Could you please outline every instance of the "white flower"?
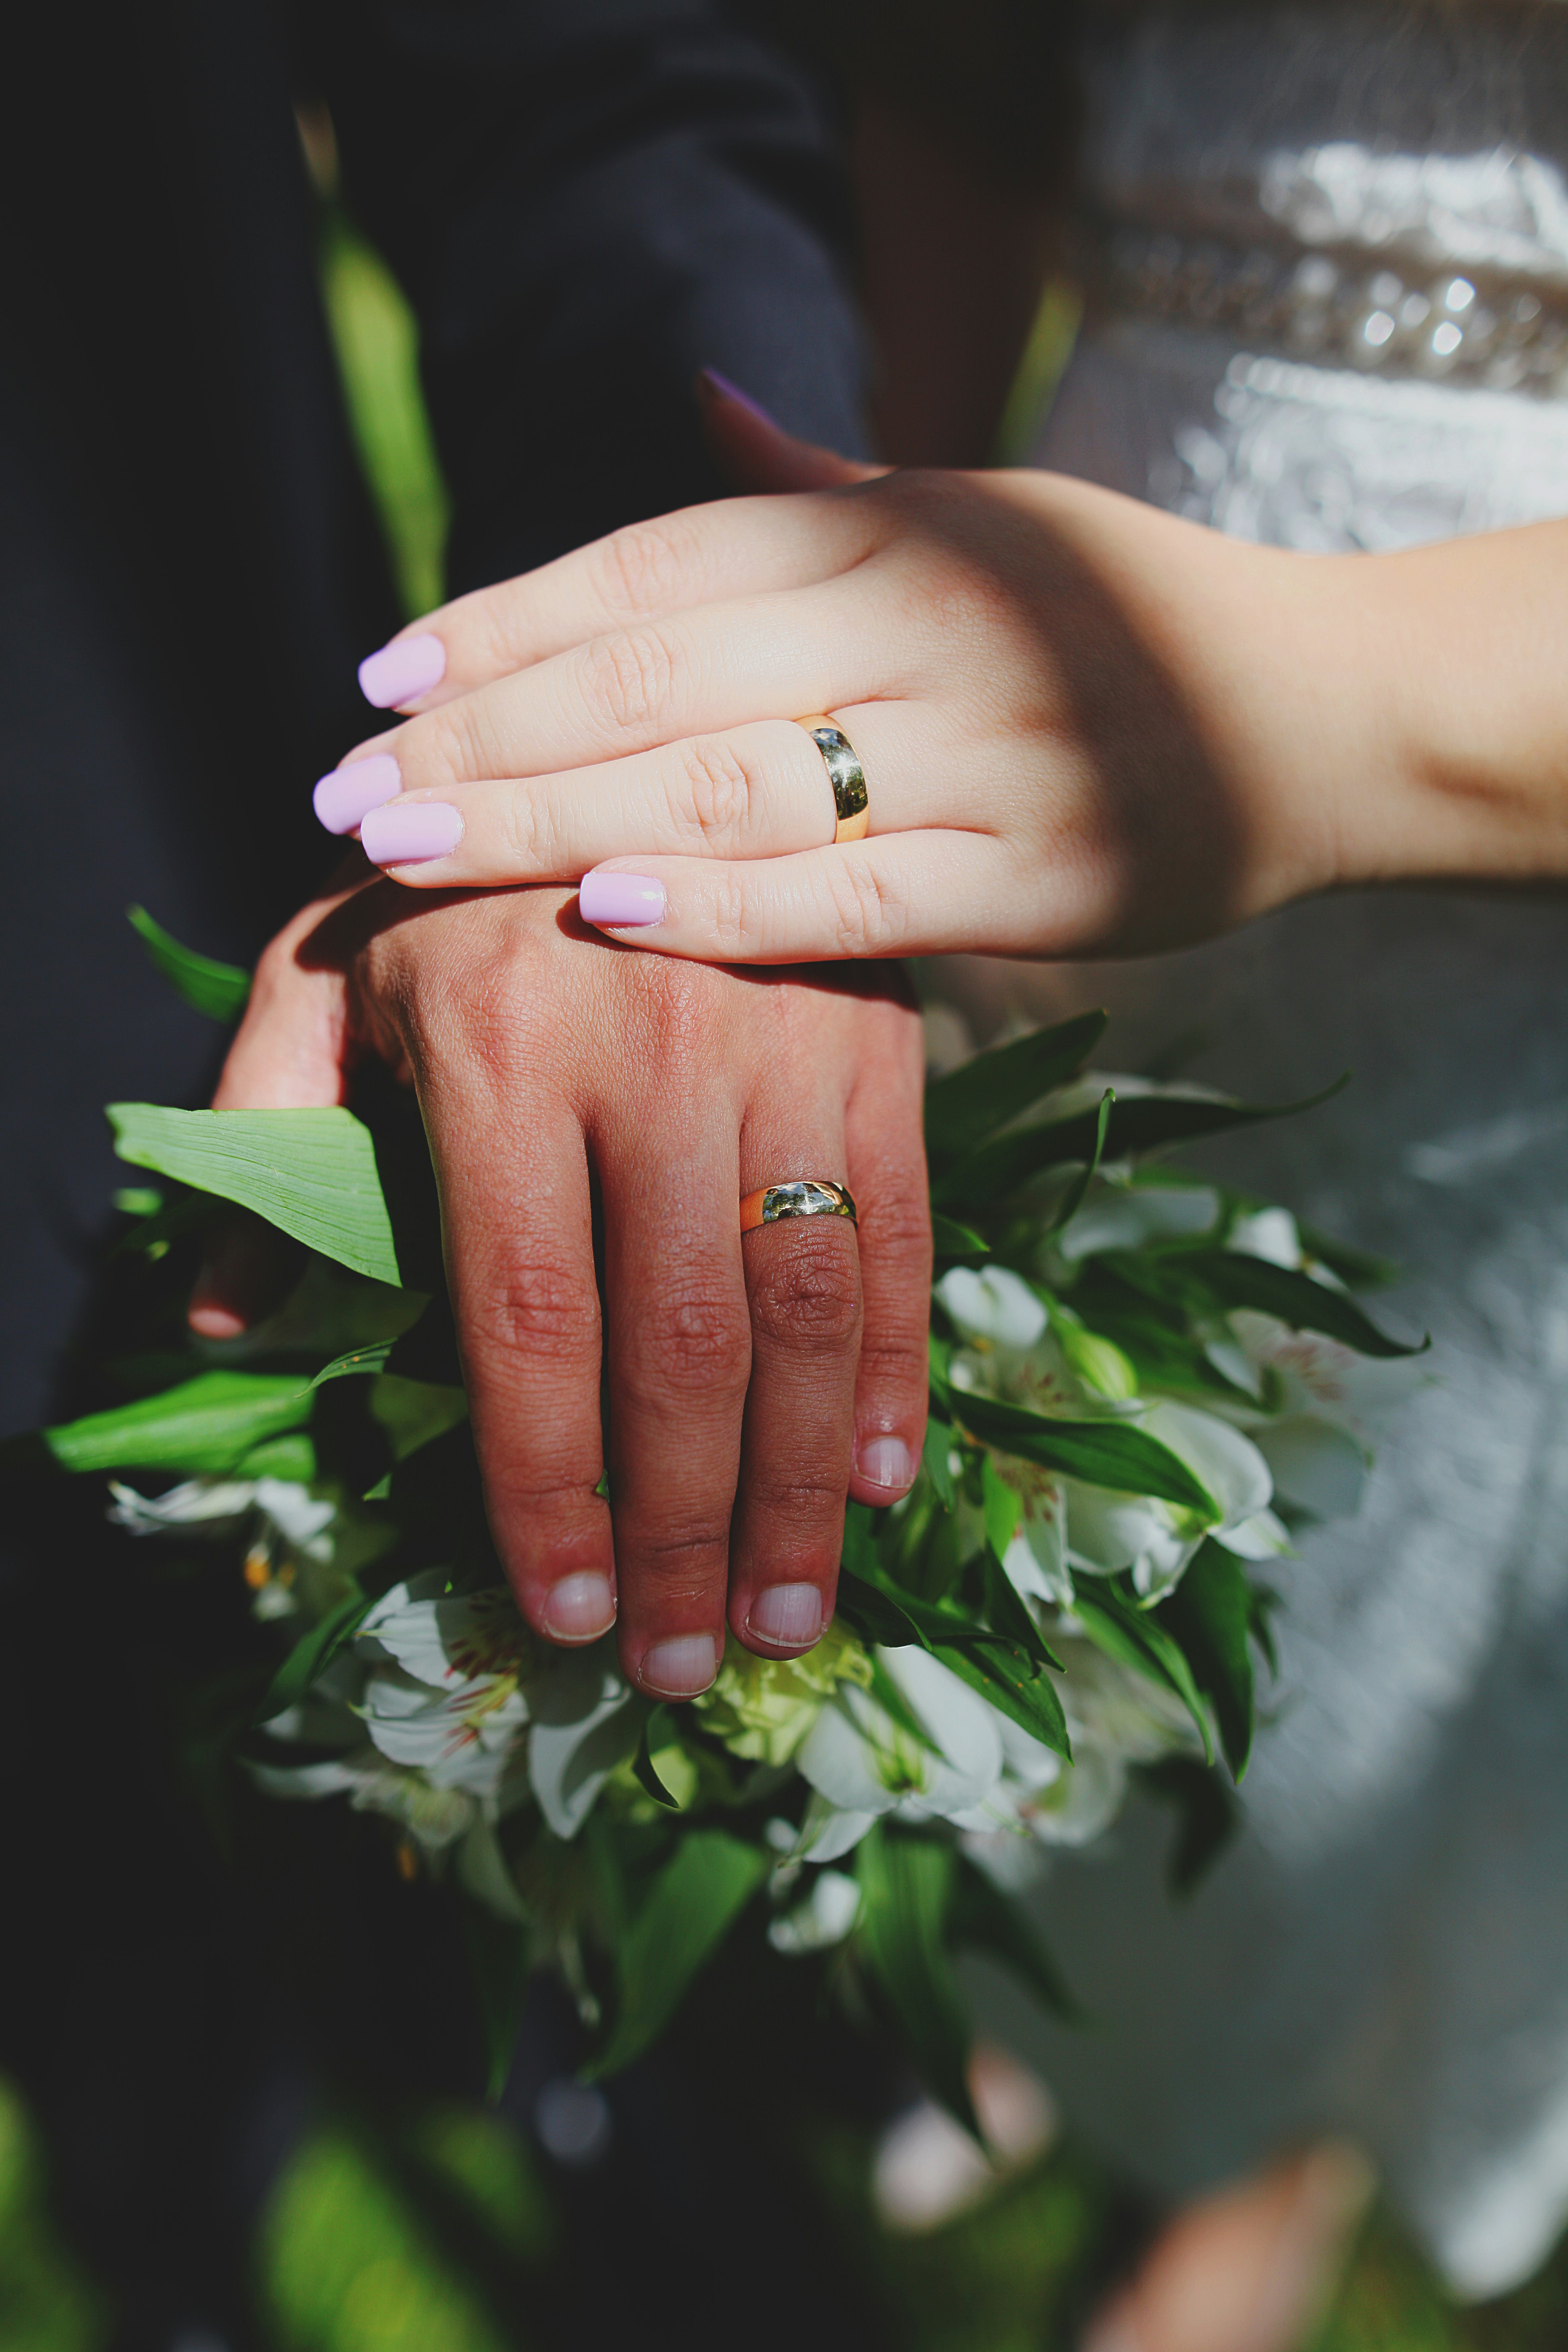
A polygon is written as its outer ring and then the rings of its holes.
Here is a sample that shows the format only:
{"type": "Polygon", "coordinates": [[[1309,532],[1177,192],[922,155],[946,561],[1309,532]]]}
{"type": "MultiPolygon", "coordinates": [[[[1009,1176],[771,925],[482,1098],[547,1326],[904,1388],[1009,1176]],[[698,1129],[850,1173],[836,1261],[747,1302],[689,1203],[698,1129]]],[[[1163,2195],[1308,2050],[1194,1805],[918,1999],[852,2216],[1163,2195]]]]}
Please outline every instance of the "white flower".
{"type": "Polygon", "coordinates": [[[981,1805],[1000,1780],[1004,1755],[997,1712],[944,1665],[923,1651],[911,1647],[878,1650],[878,1659],[927,1737],[920,1739],[864,1689],[844,1684],[824,1708],[797,1754],[800,1772],[826,1801],[810,1823],[809,1859],[827,1860],[848,1850],[879,1816],[915,1820],[966,1818],[981,1805]]]}
{"type": "Polygon", "coordinates": [[[550,1829],[560,1838],[572,1839],[587,1817],[611,1772],[637,1752],[641,1717],[614,1661],[614,1643],[606,1641],[582,1652],[556,1652],[553,1668],[530,1686],[535,1718],[529,1747],[529,1772],[532,1791],[550,1829]]]}
{"type": "Polygon", "coordinates": [[[1226,1237],[1226,1245],[1231,1251],[1247,1255],[1288,1269],[1300,1269],[1303,1260],[1299,1232],[1294,1216],[1283,1207],[1271,1207],[1237,1218],[1226,1237]]]}
{"type": "Polygon", "coordinates": [[[252,1761],[246,1766],[253,1780],[266,1792],[278,1797],[312,1800],[346,1792],[354,1810],[377,1812],[406,1829],[429,1856],[438,1855],[466,1833],[479,1815],[478,1801],[469,1791],[458,1788],[435,1789],[422,1773],[395,1767],[369,1745],[347,1757],[293,1766],[279,1766],[252,1761]]]}
{"type": "Polygon", "coordinates": [[[113,1503],[108,1514],[109,1520],[136,1535],[193,1536],[212,1540],[227,1534],[251,1508],[256,1492],[255,1482],[198,1479],[184,1483],[155,1497],[148,1497],[119,1481],[109,1482],[113,1503]]]}
{"type": "Polygon", "coordinates": [[[1170,1449],[1192,1470],[1215,1500],[1219,1518],[1205,1524],[1192,1512],[1156,1498],[1125,1494],[1066,1480],[1068,1558],[1074,1568],[1108,1575],[1131,1568],[1138,1591],[1150,1599],[1176,1582],[1206,1533],[1234,1545],[1243,1557],[1261,1556],[1256,1547],[1282,1549],[1286,1535],[1268,1513],[1273,1484],[1268,1461],[1252,1438],[1212,1412],[1162,1401],[1147,1409],[1139,1425],[1170,1449]]]}
{"type": "Polygon", "coordinates": [[[957,1265],[950,1269],[935,1286],[935,1294],[963,1338],[982,1340],[1013,1353],[1024,1354],[1033,1348],[1047,1328],[1047,1309],[1026,1281],[1004,1266],[988,1266],[979,1271],[957,1265]]]}
{"type": "Polygon", "coordinates": [[[768,1941],[780,1952],[795,1956],[823,1949],[843,1941],[854,1926],[860,1906],[860,1889],[854,1879],[830,1868],[816,1872],[807,1895],[794,1908],[773,1921],[768,1929],[768,1941]]]}
{"type": "Polygon", "coordinates": [[[1388,1414],[1430,1378],[1415,1358],[1368,1360],[1325,1335],[1292,1329],[1276,1318],[1244,1308],[1227,1318],[1237,1346],[1262,1384],[1266,1373],[1281,1403],[1274,1415],[1247,1419],[1248,1434],[1266,1458],[1281,1496],[1323,1518],[1353,1517],[1360,1506],[1371,1457],[1370,1438],[1388,1414]]]}

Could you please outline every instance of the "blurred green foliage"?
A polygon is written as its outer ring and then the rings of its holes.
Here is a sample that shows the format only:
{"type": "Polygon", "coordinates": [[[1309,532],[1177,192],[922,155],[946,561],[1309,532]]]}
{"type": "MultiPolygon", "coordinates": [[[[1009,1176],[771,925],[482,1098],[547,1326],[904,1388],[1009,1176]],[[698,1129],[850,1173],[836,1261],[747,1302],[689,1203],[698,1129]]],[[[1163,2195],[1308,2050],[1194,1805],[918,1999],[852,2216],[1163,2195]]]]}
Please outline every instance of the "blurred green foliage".
{"type": "MultiPolygon", "coordinates": [[[[424,2109],[398,2130],[379,2137],[343,2118],[324,2118],[300,2144],[276,2181],[255,2240],[257,2307],[265,2339],[279,2352],[569,2352],[587,2347],[572,2280],[560,2274],[561,2245],[545,2166],[493,2110],[451,2104],[424,2109]]],[[[1065,2147],[948,2225],[921,2235],[892,2234],[877,2221],[870,2196],[871,2144],[861,2132],[825,2120],[799,2151],[822,2215],[902,2352],[1069,2352],[1125,2242],[1125,2200],[1082,2156],[1065,2147]]],[[[1458,2307],[1382,2208],[1366,2225],[1340,2290],[1309,2352],[1561,2352],[1568,2340],[1568,2249],[1520,2292],[1482,2306],[1458,2307]]],[[[6,2352],[105,2352],[111,2330],[109,2305],[68,2252],[48,2211],[43,2156],[16,2091],[0,2079],[0,2344],[6,2352]]]]}

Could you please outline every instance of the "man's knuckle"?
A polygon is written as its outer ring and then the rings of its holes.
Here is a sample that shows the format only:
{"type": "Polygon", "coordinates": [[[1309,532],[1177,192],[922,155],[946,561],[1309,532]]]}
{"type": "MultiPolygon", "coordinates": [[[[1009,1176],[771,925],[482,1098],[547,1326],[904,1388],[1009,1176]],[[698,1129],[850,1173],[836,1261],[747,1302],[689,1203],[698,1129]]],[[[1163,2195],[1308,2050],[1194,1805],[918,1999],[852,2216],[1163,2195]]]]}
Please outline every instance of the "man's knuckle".
{"type": "Polygon", "coordinates": [[[734,1398],[743,1393],[750,1370],[752,1332],[742,1306],[696,1288],[665,1298],[642,1317],[629,1349],[628,1385],[643,1401],[657,1405],[660,1398],[672,1393],[685,1398],[696,1391],[734,1398]]]}
{"type": "Polygon", "coordinates": [[[599,1346],[599,1312],[595,1285],[574,1269],[534,1260],[508,1268],[487,1286],[472,1308],[479,1335],[508,1353],[561,1362],[577,1362],[592,1355],[596,1360],[599,1346]]]}
{"type": "Polygon", "coordinates": [[[858,1330],[861,1313],[859,1282],[852,1253],[840,1245],[824,1245],[791,1235],[755,1274],[752,1292],[752,1320],[758,1336],[781,1346],[836,1350],[852,1342],[858,1330]]]}

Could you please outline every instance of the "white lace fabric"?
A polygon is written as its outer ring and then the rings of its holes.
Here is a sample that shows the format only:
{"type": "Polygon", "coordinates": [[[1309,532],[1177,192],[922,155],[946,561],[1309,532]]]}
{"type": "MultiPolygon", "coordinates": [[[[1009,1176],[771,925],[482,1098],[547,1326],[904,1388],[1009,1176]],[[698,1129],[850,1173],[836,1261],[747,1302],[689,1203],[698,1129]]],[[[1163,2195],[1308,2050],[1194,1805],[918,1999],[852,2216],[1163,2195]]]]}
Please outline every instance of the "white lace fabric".
{"type": "MultiPolygon", "coordinates": [[[[1103,2021],[1092,2036],[1032,2026],[994,1985],[987,1995],[1084,2126],[1165,2193],[1186,2194],[1318,2131],[1358,2136],[1456,2287],[1474,2296],[1501,2292],[1539,2263],[1568,2213],[1568,902],[1433,888],[1311,901],[1215,945],[1134,967],[953,967],[950,985],[983,1019],[1110,1003],[1121,1066],[1196,1035],[1192,1074],[1276,1099],[1352,1070],[1350,1090],[1310,1116],[1215,1148],[1210,1164],[1409,1268],[1396,1307],[1434,1336],[1433,1377],[1386,1442],[1361,1520],[1309,1537],[1283,1577],[1282,1695],[1247,1782],[1246,1832],[1191,1906],[1167,1906],[1157,1882],[1168,1825],[1151,1813],[1131,1822],[1113,1861],[1064,1863],[1041,1896],[1043,1923],[1103,2021]]],[[[1383,549],[1568,512],[1568,383],[1551,328],[1568,310],[1568,8],[1167,5],[1092,14],[1085,199],[1105,273],[1036,459],[1131,491],[1244,538],[1306,550],[1383,549]],[[1152,281],[1135,266],[1165,238],[1152,281]]]]}

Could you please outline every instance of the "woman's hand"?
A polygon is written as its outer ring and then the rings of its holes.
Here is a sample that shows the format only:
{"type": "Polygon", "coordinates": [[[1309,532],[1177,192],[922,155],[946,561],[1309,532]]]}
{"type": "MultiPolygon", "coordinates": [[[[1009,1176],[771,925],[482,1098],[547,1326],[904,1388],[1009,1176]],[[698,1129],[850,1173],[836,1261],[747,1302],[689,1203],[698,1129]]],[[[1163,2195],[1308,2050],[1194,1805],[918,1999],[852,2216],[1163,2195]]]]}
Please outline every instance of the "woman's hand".
{"type": "MultiPolygon", "coordinates": [[[[791,1656],[809,1648],[832,1612],[846,1496],[885,1505],[912,1484],[923,1437],[931,1247],[921,1126],[920,1019],[896,974],[743,975],[635,957],[581,927],[562,890],[414,898],[375,878],[305,909],[268,949],[216,1098],[218,1108],[337,1103],[356,1055],[375,1051],[416,1085],[439,1184],[448,1276],[491,1528],[522,1613],[550,1639],[585,1643],[616,1622],[626,1674],[647,1692],[686,1697],[712,1681],[726,1626],[760,1655],[791,1656]],[[847,1180],[861,1217],[792,1219],[741,1235],[738,1202],[755,1187],[804,1174],[847,1180]],[[595,1276],[591,1183],[603,1213],[604,1309],[595,1276]],[[610,1501],[595,1493],[608,1461],[610,1501]]],[[[209,1272],[191,1308],[196,1328],[222,1337],[247,1320],[243,1266],[209,1272]]]]}
{"type": "Polygon", "coordinates": [[[536,572],[457,602],[373,658],[371,687],[418,714],[366,746],[320,788],[324,811],[403,885],[434,887],[584,876],[584,917],[647,949],[733,962],[960,950],[1047,956],[1146,951],[1195,939],[1331,883],[1417,876],[1562,872],[1568,859],[1562,759],[1568,707],[1542,635],[1566,619],[1561,524],[1386,557],[1305,557],[1242,543],[1091,486],[1040,473],[876,475],[789,441],[740,403],[710,404],[735,470],[784,495],[727,501],[634,527],[536,572]],[[821,753],[793,719],[828,712],[859,752],[870,789],[870,838],[832,846],[834,807],[821,753]]]}

